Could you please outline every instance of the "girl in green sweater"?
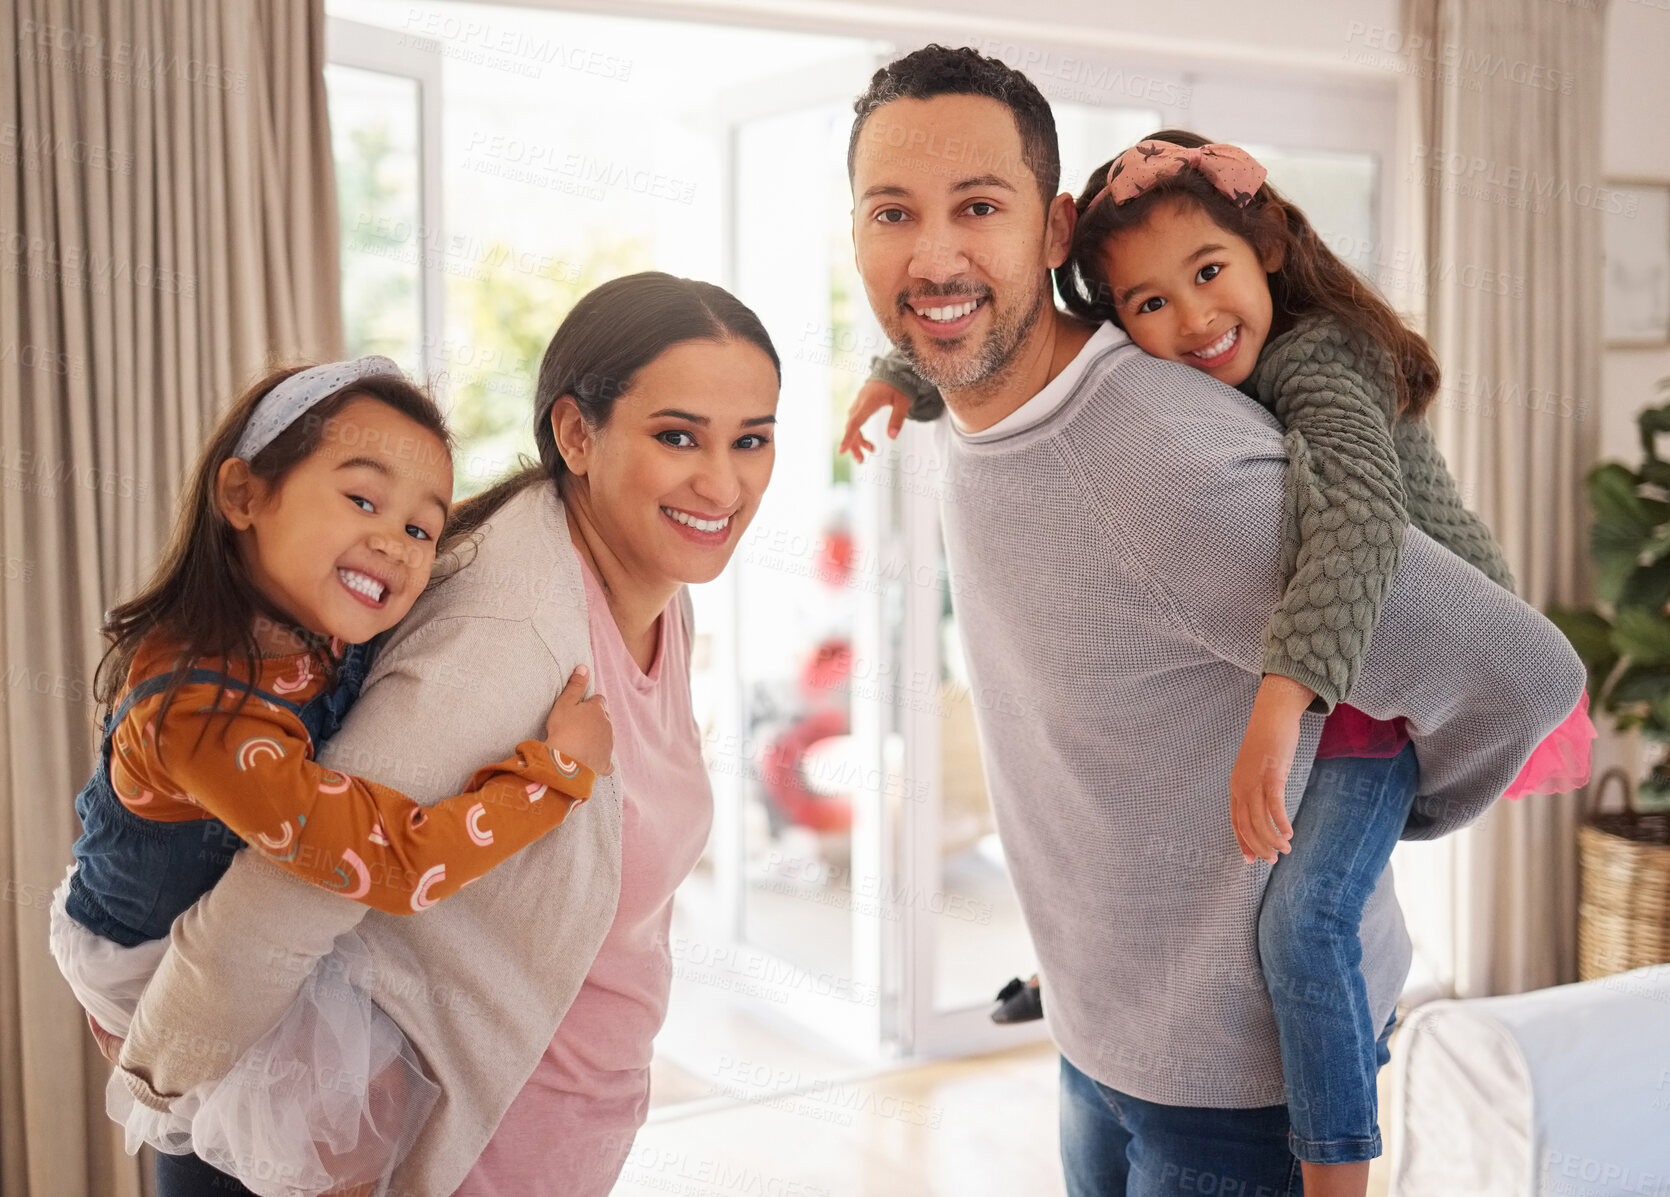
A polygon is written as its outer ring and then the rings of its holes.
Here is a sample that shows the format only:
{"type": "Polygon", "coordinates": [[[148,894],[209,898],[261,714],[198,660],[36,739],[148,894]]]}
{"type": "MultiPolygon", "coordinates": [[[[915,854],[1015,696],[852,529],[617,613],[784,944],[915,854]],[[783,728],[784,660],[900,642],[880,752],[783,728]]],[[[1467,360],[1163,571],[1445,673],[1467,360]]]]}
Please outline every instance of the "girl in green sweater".
{"type": "MultiPolygon", "coordinates": [[[[1260,954],[1280,1037],[1294,1150],[1311,1197],[1366,1192],[1368,1161],[1380,1153],[1375,1084],[1390,1029],[1370,1025],[1359,934],[1362,911],[1408,819],[1418,780],[1414,751],[1401,724],[1382,724],[1345,705],[1412,523],[1509,590],[1514,580],[1490,531],[1468,511],[1422,417],[1437,392],[1439,369],[1430,348],[1322,242],[1303,214],[1265,183],[1265,169],[1242,150],[1179,131],[1164,130],[1094,171],[1078,201],[1074,247],[1055,280],[1068,309],[1089,321],[1117,323],[1148,354],[1203,371],[1259,400],[1281,421],[1289,463],[1285,571],[1289,580],[1266,631],[1264,675],[1231,776],[1229,822],[1244,859],[1275,864],[1259,917],[1260,954]],[[1286,809],[1287,782],[1306,710],[1328,714],[1299,813],[1290,823],[1286,809]]],[[[877,409],[892,407],[891,436],[907,417],[936,418],[944,404],[898,351],[878,361],[853,406],[842,447],[859,459],[873,447],[860,428],[877,409]]],[[[1508,795],[1561,792],[1586,782],[1591,728],[1584,701],[1530,760],[1508,795]]]]}

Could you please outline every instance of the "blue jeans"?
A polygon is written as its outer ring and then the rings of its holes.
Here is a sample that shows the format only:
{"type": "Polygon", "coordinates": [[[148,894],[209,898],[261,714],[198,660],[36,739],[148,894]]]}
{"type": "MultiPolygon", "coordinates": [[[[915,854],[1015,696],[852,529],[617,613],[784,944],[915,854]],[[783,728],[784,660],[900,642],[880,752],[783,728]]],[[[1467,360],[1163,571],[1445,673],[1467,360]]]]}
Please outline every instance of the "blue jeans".
{"type": "Polygon", "coordinates": [[[1338,758],[1315,761],[1293,829],[1292,849],[1272,870],[1257,924],[1261,962],[1274,1009],[1281,1049],[1293,1154],[1310,1163],[1331,1164],[1370,1160],[1382,1153],[1377,1117],[1376,1075],[1386,1056],[1385,1036],[1391,1031],[1373,1023],[1361,967],[1360,926],[1365,903],[1381,877],[1408,818],[1419,774],[1412,744],[1392,759],[1338,758]]]}
{"type": "Polygon", "coordinates": [[[1236,1109],[1177,1107],[1143,1101],[1098,1083],[1062,1058],[1060,1110],[1060,1148],[1069,1197],[1176,1197],[1181,1194],[1221,1197],[1295,1197],[1303,1192],[1299,1163],[1288,1148],[1288,1114],[1283,1106],[1236,1109]]]}
{"type": "Polygon", "coordinates": [[[194,1155],[176,1156],[157,1151],[155,1169],[156,1197],[255,1197],[254,1193],[233,1176],[217,1170],[194,1155]]]}
{"type": "MultiPolygon", "coordinates": [[[[1069,1197],[1174,1197],[1178,1194],[1199,1194],[1203,1197],[1303,1197],[1300,1163],[1293,1151],[1288,1108],[1277,1106],[1238,1109],[1168,1106],[1139,1099],[1104,1086],[1061,1058],[1060,1148],[1069,1197]]],[[[1388,1040],[1395,1015],[1376,1043],[1377,1068],[1389,1061],[1388,1040]]]]}

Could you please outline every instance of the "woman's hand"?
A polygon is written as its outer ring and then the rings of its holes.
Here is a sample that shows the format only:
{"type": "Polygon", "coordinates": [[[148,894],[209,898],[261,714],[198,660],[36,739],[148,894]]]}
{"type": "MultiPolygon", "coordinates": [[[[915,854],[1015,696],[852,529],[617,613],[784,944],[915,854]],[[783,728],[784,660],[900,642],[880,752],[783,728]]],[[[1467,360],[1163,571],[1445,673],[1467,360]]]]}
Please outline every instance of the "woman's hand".
{"type": "Polygon", "coordinates": [[[886,383],[875,379],[869,379],[861,386],[849,410],[847,425],[839,451],[850,453],[856,461],[862,463],[866,452],[874,452],[875,446],[862,434],[861,427],[874,414],[883,408],[892,407],[886,431],[890,439],[897,439],[911,407],[911,397],[886,383]]]}
{"type": "Polygon", "coordinates": [[[1285,790],[1297,744],[1302,715],[1316,695],[1314,691],[1291,679],[1273,674],[1263,678],[1230,779],[1231,819],[1238,846],[1249,863],[1256,858],[1275,863],[1279,854],[1291,851],[1292,826],[1285,809],[1285,790]]]}
{"type": "Polygon", "coordinates": [[[573,672],[549,713],[546,728],[546,742],[552,748],[588,767],[599,777],[612,773],[613,731],[602,694],[584,697],[590,671],[581,664],[573,672]]]}
{"type": "Polygon", "coordinates": [[[118,1064],[124,1040],[105,1030],[89,1013],[87,1019],[89,1026],[102,1055],[112,1064],[118,1064]]]}

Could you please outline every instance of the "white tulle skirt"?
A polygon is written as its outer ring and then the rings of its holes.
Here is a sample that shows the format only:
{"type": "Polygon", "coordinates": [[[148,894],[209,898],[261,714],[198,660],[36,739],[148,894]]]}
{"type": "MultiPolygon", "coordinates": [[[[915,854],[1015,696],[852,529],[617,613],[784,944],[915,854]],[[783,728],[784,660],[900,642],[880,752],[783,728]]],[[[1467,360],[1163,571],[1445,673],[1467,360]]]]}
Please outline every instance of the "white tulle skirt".
{"type": "Polygon", "coordinates": [[[88,930],[67,913],[67,899],[76,866],[72,864],[54,893],[49,912],[49,946],[60,969],[80,1005],[107,1031],[120,1039],[126,1037],[133,1012],[144,989],[155,972],[168,948],[168,939],[149,941],[127,948],[88,930]]]}
{"type": "MultiPolygon", "coordinates": [[[[145,1143],[169,1154],[191,1154],[232,1175],[261,1197],[316,1197],[339,1190],[382,1195],[395,1168],[414,1143],[440,1093],[405,1036],[368,994],[369,953],[359,935],[351,932],[338,937],[331,955],[321,960],[282,1019],[245,1052],[225,1076],[162,1102],[141,1080],[118,1067],[107,1088],[107,1113],[124,1128],[129,1154],[145,1143]]],[[[104,941],[64,916],[63,920],[94,942],[89,948],[133,952],[104,941]]],[[[119,1023],[125,1033],[132,1005],[119,1023]]]]}

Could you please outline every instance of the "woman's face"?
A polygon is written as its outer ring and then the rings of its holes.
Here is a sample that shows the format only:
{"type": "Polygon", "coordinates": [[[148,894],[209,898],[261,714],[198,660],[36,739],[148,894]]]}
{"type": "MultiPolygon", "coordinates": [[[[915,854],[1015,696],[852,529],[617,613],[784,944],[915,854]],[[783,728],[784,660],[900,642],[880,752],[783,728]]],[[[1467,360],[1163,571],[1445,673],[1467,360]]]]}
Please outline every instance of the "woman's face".
{"type": "Polygon", "coordinates": [[[746,340],[692,340],[675,344],[638,371],[603,428],[579,430],[574,443],[564,442],[561,404],[553,414],[570,468],[582,485],[586,511],[617,559],[645,580],[697,583],[713,580],[723,570],[755,514],[774,467],[778,377],[768,355],[746,340]]]}

